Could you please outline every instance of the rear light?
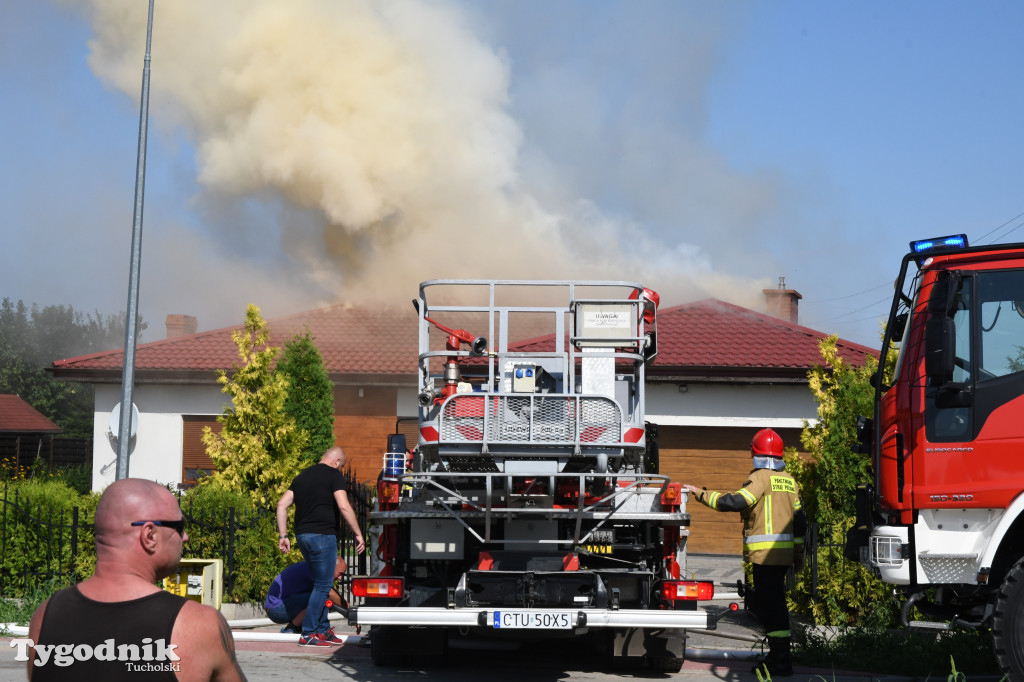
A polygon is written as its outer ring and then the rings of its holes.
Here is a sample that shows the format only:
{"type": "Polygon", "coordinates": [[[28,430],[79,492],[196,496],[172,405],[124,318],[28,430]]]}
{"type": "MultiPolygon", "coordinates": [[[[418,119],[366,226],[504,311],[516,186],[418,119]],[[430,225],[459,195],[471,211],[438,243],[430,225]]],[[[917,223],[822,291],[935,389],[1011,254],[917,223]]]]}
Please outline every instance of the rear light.
{"type": "Polygon", "coordinates": [[[352,579],[352,589],[353,595],[357,597],[370,598],[376,597],[395,598],[404,596],[404,578],[386,578],[382,577],[370,578],[365,578],[357,577],[352,579]]]}
{"type": "Polygon", "coordinates": [[[712,600],[714,596],[714,584],[709,581],[670,581],[662,581],[661,590],[661,595],[664,600],[669,602],[684,601],[712,600]]]}

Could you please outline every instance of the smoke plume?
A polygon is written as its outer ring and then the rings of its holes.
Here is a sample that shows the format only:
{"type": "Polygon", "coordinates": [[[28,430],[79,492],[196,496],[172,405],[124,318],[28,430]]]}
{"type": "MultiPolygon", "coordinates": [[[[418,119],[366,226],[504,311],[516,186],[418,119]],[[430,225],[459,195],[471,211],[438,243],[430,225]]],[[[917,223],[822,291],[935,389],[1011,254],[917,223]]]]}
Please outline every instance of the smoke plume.
{"type": "MultiPolygon", "coordinates": [[[[588,198],[554,196],[521,174],[522,131],[508,112],[510,67],[499,50],[478,40],[457,5],[421,0],[217,0],[175,0],[155,4],[150,117],[159,130],[183,131],[195,145],[198,179],[204,195],[196,198],[213,230],[215,246],[228,254],[246,229],[245,212],[260,211],[272,237],[260,243],[279,261],[272,271],[292,285],[323,292],[323,302],[410,299],[421,280],[436,278],[617,279],[640,281],[660,291],[663,302],[678,303],[709,295],[756,307],[766,282],[744,280],[717,272],[699,248],[656,240],[640,225],[609,218],[588,198]]],[[[131,0],[92,0],[91,68],[105,83],[137,99],[146,32],[147,3],[131,0]]]]}

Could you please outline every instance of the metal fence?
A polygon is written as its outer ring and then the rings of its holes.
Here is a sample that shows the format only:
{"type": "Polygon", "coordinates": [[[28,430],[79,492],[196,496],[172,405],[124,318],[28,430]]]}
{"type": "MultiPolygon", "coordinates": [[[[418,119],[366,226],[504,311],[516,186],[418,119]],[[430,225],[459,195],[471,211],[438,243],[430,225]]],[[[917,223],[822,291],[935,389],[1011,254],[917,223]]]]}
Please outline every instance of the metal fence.
{"type": "Polygon", "coordinates": [[[829,541],[832,535],[832,529],[828,527],[821,527],[815,523],[809,523],[805,543],[805,552],[809,573],[810,583],[809,596],[814,601],[819,600],[818,583],[821,568],[823,563],[833,567],[848,560],[843,556],[844,544],[829,541]]]}
{"type": "MultiPolygon", "coordinates": [[[[0,598],[8,598],[59,585],[67,585],[77,581],[75,567],[84,543],[92,543],[93,523],[85,510],[78,507],[59,509],[35,504],[5,484],[0,507],[0,598]]],[[[204,539],[203,552],[224,559],[224,593],[231,593],[238,573],[247,569],[236,564],[236,550],[239,532],[263,518],[274,515],[274,509],[260,510],[252,514],[239,513],[234,507],[214,512],[193,509],[186,497],[181,509],[189,527],[199,531],[204,539]]],[[[372,492],[357,482],[351,470],[344,470],[349,499],[361,527],[368,538],[367,516],[372,504],[372,492]]],[[[339,586],[339,591],[351,602],[350,576],[366,572],[366,554],[357,555],[354,542],[342,542],[341,553],[348,564],[348,569],[339,586]]],[[[184,557],[191,557],[186,543],[184,557]]]]}
{"type": "Polygon", "coordinates": [[[5,483],[0,519],[0,598],[15,594],[21,595],[54,584],[68,584],[74,581],[74,570],[83,533],[88,527],[91,540],[91,525],[86,523],[84,514],[77,506],[69,510],[36,505],[20,496],[16,489],[12,494],[5,483]]]}

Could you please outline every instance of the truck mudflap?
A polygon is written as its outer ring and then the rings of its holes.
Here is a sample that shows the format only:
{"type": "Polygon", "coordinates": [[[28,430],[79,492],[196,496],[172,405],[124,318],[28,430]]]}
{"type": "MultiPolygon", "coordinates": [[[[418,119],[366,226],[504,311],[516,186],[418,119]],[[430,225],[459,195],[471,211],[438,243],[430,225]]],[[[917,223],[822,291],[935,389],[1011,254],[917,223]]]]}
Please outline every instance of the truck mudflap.
{"type": "Polygon", "coordinates": [[[349,624],[358,626],[375,625],[464,627],[486,627],[498,630],[549,629],[567,630],[589,628],[660,628],[706,630],[715,629],[719,617],[702,609],[689,610],[601,609],[542,609],[518,607],[464,608],[372,606],[363,605],[349,609],[349,624]]]}

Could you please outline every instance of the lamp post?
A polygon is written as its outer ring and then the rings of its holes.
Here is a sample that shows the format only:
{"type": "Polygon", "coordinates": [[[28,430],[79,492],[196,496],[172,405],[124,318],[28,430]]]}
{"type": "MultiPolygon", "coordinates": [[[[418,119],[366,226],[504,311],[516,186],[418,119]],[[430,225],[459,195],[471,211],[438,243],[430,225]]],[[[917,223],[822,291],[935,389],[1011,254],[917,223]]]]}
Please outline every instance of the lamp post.
{"type": "Polygon", "coordinates": [[[154,0],[149,0],[146,46],[143,73],[137,158],[137,164],[128,295],[120,414],[118,434],[118,446],[115,481],[128,477],[133,405],[133,393],[135,362],[138,328],[138,309],[143,206],[147,133],[150,71],[150,52],[152,35],[154,0]]]}

